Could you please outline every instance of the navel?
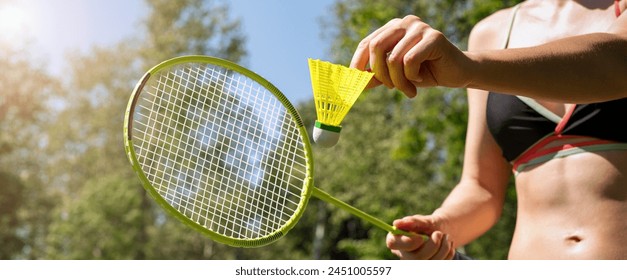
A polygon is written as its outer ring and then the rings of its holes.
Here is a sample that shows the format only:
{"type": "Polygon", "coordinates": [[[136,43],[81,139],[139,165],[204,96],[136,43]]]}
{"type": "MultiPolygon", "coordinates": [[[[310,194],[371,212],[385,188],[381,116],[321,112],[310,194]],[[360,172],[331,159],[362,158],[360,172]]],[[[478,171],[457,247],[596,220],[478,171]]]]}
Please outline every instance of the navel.
{"type": "Polygon", "coordinates": [[[571,236],[567,236],[565,240],[567,244],[573,245],[571,244],[577,244],[583,241],[583,237],[579,235],[569,235],[571,236]]]}

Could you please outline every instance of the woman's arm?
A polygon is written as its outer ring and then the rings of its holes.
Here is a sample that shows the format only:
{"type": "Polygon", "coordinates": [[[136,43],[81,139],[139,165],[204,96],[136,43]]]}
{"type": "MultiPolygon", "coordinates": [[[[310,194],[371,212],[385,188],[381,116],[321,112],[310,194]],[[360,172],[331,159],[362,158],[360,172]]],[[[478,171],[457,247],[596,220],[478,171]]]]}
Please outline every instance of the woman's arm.
{"type": "MultiPolygon", "coordinates": [[[[508,181],[511,174],[511,165],[503,158],[501,150],[488,130],[486,121],[487,91],[472,89],[468,89],[469,113],[469,121],[467,130],[463,170],[461,180],[434,215],[443,217],[444,223],[443,230],[451,235],[456,245],[464,245],[480,236],[495,224],[501,215],[508,181]]],[[[477,25],[473,30],[469,39],[469,51],[481,51],[501,48],[504,40],[502,29],[492,26],[502,26],[509,18],[506,12],[489,17],[477,25]]]]}
{"type": "Polygon", "coordinates": [[[388,87],[396,87],[410,97],[416,96],[416,87],[429,87],[438,86],[474,88],[529,96],[529,97],[566,103],[578,103],[609,100],[627,97],[627,13],[623,13],[607,32],[570,37],[533,47],[501,50],[473,50],[462,52],[445,38],[441,32],[433,29],[417,17],[413,16],[393,20],[362,40],[351,62],[351,66],[360,69],[365,69],[369,63],[376,79],[388,87]]]}
{"type": "MultiPolygon", "coordinates": [[[[428,234],[431,239],[427,243],[417,237],[413,238],[401,236],[388,235],[387,244],[393,253],[402,258],[423,258],[447,251],[449,247],[455,247],[464,245],[480,236],[495,224],[500,216],[502,209],[508,180],[511,175],[511,167],[502,156],[500,149],[490,134],[486,125],[485,112],[487,100],[487,92],[469,88],[469,121],[467,133],[462,178],[460,182],[449,195],[440,208],[431,215],[424,216],[420,215],[411,216],[395,221],[394,225],[401,229],[428,234]],[[447,246],[445,242],[451,242],[453,246],[447,246]],[[446,250],[437,250],[438,246],[446,250]]],[[[494,48],[498,46],[501,38],[490,29],[486,29],[472,33],[470,45],[471,50],[494,48]]],[[[498,16],[491,19],[498,20],[498,16]]]]}
{"type": "Polygon", "coordinates": [[[493,51],[465,52],[472,62],[469,80],[467,87],[506,93],[512,93],[545,100],[566,103],[587,103],[605,101],[627,97],[627,36],[611,33],[598,33],[566,38],[534,47],[493,51]]]}
{"type": "Polygon", "coordinates": [[[485,111],[488,93],[480,90],[468,89],[469,105],[469,123],[467,133],[462,177],[459,184],[452,191],[440,207],[432,214],[442,220],[442,231],[450,235],[456,246],[462,246],[477,238],[491,228],[499,220],[502,210],[508,181],[511,175],[511,167],[503,157],[500,149],[487,128],[485,117],[485,111]]]}

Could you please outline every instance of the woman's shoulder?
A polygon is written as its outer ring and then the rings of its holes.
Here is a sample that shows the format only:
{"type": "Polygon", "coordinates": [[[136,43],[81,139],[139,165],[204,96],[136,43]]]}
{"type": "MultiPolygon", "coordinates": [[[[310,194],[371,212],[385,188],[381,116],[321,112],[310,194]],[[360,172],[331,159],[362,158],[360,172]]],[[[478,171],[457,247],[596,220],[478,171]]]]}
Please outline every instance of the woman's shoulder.
{"type": "Polygon", "coordinates": [[[474,26],[470,34],[469,41],[469,50],[495,49],[499,49],[504,47],[509,31],[509,27],[514,17],[516,6],[508,8],[500,10],[481,20],[474,26]]]}

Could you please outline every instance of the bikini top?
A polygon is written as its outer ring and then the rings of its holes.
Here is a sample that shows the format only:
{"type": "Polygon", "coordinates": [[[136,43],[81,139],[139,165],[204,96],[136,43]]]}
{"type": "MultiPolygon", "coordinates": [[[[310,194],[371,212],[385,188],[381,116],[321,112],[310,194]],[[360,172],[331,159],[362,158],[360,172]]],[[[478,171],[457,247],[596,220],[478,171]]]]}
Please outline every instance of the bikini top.
{"type": "MultiPolygon", "coordinates": [[[[501,149],[505,158],[512,163],[516,174],[528,166],[545,162],[551,159],[588,151],[617,150],[627,150],[627,126],[625,122],[627,114],[627,98],[597,103],[571,105],[563,117],[558,116],[531,98],[490,92],[488,96],[486,113],[487,125],[489,130],[501,149]]],[[[519,7],[515,6],[505,46],[506,49],[514,20],[519,7]]]]}

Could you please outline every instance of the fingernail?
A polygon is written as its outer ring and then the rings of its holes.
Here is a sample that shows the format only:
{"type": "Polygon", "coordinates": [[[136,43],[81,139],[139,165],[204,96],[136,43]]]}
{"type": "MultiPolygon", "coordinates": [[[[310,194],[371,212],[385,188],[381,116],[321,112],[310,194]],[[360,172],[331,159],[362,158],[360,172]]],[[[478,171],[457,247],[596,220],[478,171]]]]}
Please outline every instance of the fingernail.
{"type": "Polygon", "coordinates": [[[437,232],[433,238],[435,242],[441,242],[444,237],[444,234],[440,232],[437,232]]]}

